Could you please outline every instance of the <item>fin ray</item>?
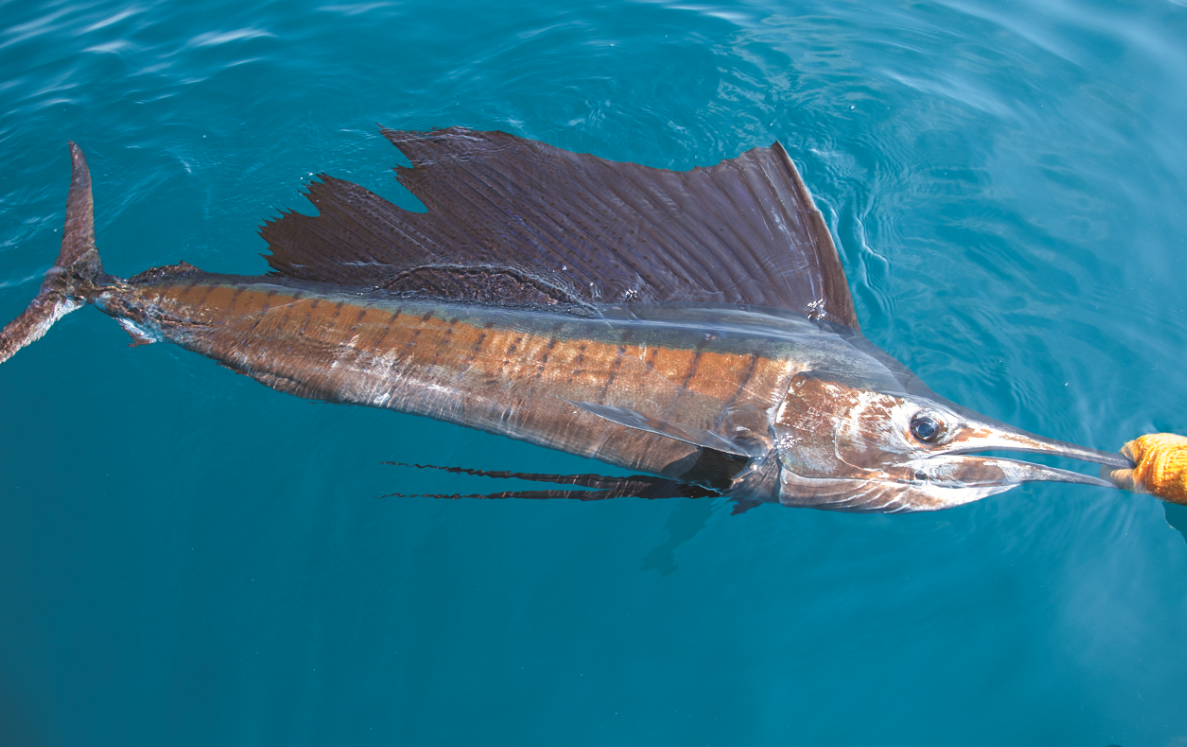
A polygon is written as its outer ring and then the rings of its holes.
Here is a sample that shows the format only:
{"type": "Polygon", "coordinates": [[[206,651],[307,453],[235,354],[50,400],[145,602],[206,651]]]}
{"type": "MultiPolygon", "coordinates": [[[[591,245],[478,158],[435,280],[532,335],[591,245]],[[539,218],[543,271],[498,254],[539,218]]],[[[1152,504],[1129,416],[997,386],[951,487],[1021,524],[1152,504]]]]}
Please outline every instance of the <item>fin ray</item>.
{"type": "Polygon", "coordinates": [[[377,287],[410,268],[440,266],[495,268],[539,281],[585,303],[680,302],[742,303],[787,310],[859,328],[838,254],[821,215],[782,145],[754,149],[716,165],[679,172],[605,160],[501,133],[453,128],[424,133],[381,130],[412,162],[414,167],[396,167],[397,179],[429,209],[426,213],[406,211],[355,184],[326,176],[309,185],[309,199],[320,211],[317,217],[288,213],[260,229],[273,252],[267,259],[275,273],[303,279],[377,287]]]}
{"type": "Polygon", "coordinates": [[[93,201],[89,169],[83,152],[75,143],[69,142],[72,165],[71,185],[69,189],[61,249],[56,262],[47,273],[37,295],[20,315],[0,330],[0,364],[9,359],[19,350],[44,336],[52,325],[67,314],[85,305],[96,282],[103,276],[103,268],[94,242],[93,201]]]}
{"type": "Polygon", "coordinates": [[[637,474],[622,477],[593,474],[561,474],[531,473],[416,464],[388,461],[383,464],[421,469],[428,469],[500,479],[520,479],[529,481],[576,485],[592,489],[582,490],[548,489],[524,491],[503,491],[481,494],[432,494],[414,495],[394,493],[380,497],[428,497],[438,499],[563,499],[589,501],[628,497],[647,499],[721,497],[720,493],[713,489],[654,476],[637,474]]]}

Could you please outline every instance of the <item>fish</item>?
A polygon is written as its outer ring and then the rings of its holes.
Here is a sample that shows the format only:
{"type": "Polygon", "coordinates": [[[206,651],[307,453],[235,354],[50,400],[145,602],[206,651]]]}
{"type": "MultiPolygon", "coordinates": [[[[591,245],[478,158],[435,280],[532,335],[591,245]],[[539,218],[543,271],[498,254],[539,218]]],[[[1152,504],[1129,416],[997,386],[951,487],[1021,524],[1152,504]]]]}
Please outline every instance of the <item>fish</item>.
{"type": "Polygon", "coordinates": [[[730,498],[736,514],[767,503],[841,511],[894,513],[948,509],[1039,480],[1116,488],[1097,476],[977,452],[1043,453],[1121,469],[1134,464],[1124,456],[1030,434],[944,399],[862,334],[841,260],[825,221],[786,149],[778,141],[708,167],[677,171],[616,162],[500,132],[455,127],[424,132],[379,130],[412,164],[395,168],[397,180],[424,204],[426,212],[407,211],[353,183],[321,174],[306,186],[317,216],[286,211],[262,225],[269,273],[255,276],[212,274],[181,261],[124,279],[105,273],[95,242],[90,172],[80,147],[69,143],[72,171],[61,251],[29,307],[0,332],[0,363],[41,337],[64,315],[90,304],[116,320],[138,345],[170,341],[276,390],[311,400],[384,408],[442,420],[608,463],[635,474],[622,476],[526,473],[451,467],[451,471],[572,486],[485,494],[486,498],[730,498]]]}

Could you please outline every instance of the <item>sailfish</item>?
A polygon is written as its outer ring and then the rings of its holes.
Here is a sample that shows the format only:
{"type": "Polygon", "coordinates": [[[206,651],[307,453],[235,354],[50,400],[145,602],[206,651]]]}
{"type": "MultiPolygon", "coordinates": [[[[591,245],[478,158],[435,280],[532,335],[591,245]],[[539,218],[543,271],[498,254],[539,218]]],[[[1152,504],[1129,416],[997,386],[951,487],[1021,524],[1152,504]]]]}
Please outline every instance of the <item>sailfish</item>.
{"type": "Polygon", "coordinates": [[[397,178],[428,210],[407,211],[355,184],[322,174],[307,186],[316,217],[288,211],[262,225],[270,273],[257,276],[214,274],[182,262],[121,279],[105,272],[95,245],[91,183],[83,152],[71,142],[72,174],[61,253],[28,308],[0,332],[0,363],[42,336],[63,315],[91,304],[121,324],[137,344],[171,341],[279,391],[314,400],[380,407],[434,418],[609,463],[634,474],[627,476],[533,474],[453,468],[459,471],[575,486],[491,494],[487,497],[606,499],[726,496],[736,501],[735,513],[765,503],[864,512],[930,511],[962,505],[1036,480],[1116,487],[1095,476],[976,452],[1018,451],[1068,457],[1114,468],[1133,468],[1127,457],[1030,434],[948,401],[863,336],[837,249],[822,216],[786,150],[777,142],[711,166],[677,172],[606,160],[503,133],[453,128],[424,132],[380,130],[413,164],[396,167],[397,178]]]}

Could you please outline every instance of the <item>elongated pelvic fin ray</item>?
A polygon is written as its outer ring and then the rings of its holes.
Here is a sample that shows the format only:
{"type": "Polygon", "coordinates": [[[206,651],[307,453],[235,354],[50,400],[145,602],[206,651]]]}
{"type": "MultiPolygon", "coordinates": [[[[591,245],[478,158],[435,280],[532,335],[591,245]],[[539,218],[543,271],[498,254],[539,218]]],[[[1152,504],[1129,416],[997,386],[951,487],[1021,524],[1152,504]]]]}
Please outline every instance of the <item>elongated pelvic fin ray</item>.
{"type": "Polygon", "coordinates": [[[594,474],[557,474],[498,471],[416,464],[388,461],[387,465],[427,469],[499,479],[519,479],[529,481],[583,486],[589,490],[550,489],[523,491],[503,491],[481,494],[426,494],[418,496],[399,493],[393,493],[380,497],[426,497],[440,499],[561,499],[589,501],[628,497],[647,499],[720,497],[721,493],[708,488],[649,475],[609,476],[594,474]]]}
{"type": "MultiPolygon", "coordinates": [[[[529,297],[546,288],[545,296],[591,303],[702,302],[743,303],[792,311],[858,329],[858,323],[840,260],[824,221],[789,156],[780,144],[754,149],[718,165],[679,172],[605,160],[501,133],[453,128],[426,133],[382,131],[415,165],[397,169],[398,180],[427,205],[428,213],[408,212],[356,185],[328,177],[309,185],[309,200],[320,210],[317,218],[290,213],[260,229],[273,252],[267,258],[275,273],[301,279],[380,287],[439,267],[485,268],[516,277],[529,297]]],[[[508,285],[506,303],[523,304],[521,293],[508,285]]],[[[437,291],[442,284],[435,279],[425,292],[437,291]]]]}

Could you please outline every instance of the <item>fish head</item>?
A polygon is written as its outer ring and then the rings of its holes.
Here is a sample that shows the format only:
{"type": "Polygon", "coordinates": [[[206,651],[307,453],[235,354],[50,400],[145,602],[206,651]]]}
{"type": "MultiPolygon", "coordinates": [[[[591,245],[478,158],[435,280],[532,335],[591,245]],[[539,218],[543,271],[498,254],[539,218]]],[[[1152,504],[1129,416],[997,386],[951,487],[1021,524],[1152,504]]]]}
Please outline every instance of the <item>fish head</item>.
{"type": "Polygon", "coordinates": [[[1112,483],[1093,476],[1007,458],[971,455],[983,451],[1014,451],[1051,454],[1124,468],[1132,464],[1125,457],[1037,436],[996,421],[927,393],[904,391],[891,385],[881,389],[836,377],[802,373],[795,377],[773,420],[774,448],[780,462],[780,503],[846,511],[902,512],[936,510],[968,503],[1032,481],[1054,481],[1113,487],[1112,483]]]}

